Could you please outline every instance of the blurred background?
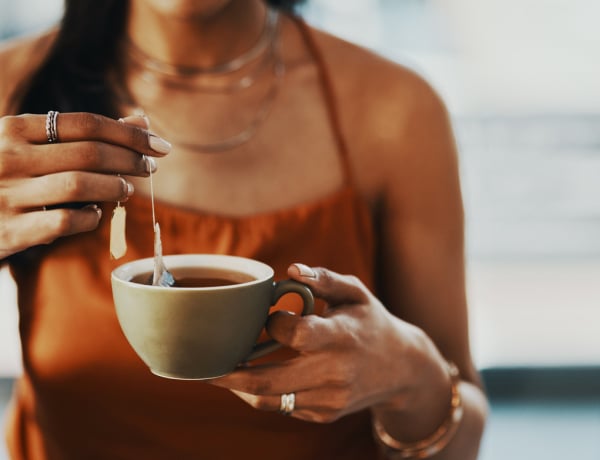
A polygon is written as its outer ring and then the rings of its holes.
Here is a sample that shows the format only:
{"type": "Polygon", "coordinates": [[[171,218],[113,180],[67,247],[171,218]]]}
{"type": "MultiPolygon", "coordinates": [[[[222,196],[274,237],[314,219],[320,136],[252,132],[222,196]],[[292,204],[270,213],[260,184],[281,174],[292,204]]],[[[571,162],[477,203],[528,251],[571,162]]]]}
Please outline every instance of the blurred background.
{"type": "MultiPolygon", "coordinates": [[[[461,157],[461,171],[467,222],[468,288],[473,354],[484,379],[493,407],[482,447],[481,460],[600,459],[600,86],[600,28],[600,1],[590,0],[309,0],[301,10],[308,22],[414,69],[430,81],[443,97],[451,113],[461,157]]],[[[5,271],[0,276],[0,423],[13,378],[20,371],[15,300],[12,284],[5,271]]],[[[61,12],[61,0],[0,0],[0,39],[30,33],[55,23],[61,12]]],[[[0,446],[0,460],[4,460],[4,452],[0,446]]]]}

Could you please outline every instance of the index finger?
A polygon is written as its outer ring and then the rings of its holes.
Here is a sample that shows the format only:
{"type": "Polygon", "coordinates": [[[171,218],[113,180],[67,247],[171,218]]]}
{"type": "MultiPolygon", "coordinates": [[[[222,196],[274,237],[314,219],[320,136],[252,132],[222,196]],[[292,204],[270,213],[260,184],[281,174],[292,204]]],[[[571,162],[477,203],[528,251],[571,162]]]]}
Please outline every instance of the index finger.
{"type": "Polygon", "coordinates": [[[266,327],[267,331],[272,338],[278,342],[292,349],[303,352],[307,352],[314,351],[326,348],[334,343],[339,334],[339,324],[331,319],[320,317],[316,315],[299,316],[283,311],[277,311],[269,316],[266,327]]]}
{"type": "MultiPolygon", "coordinates": [[[[172,144],[143,128],[131,124],[123,123],[101,115],[83,112],[73,112],[71,113],[59,113],[56,118],[55,133],[58,142],[97,141],[104,142],[125,147],[145,155],[156,156],[163,156],[170,152],[172,144]]],[[[40,144],[49,142],[47,126],[48,120],[48,115],[33,115],[28,114],[5,118],[5,131],[16,132],[30,142],[40,144]]]]}

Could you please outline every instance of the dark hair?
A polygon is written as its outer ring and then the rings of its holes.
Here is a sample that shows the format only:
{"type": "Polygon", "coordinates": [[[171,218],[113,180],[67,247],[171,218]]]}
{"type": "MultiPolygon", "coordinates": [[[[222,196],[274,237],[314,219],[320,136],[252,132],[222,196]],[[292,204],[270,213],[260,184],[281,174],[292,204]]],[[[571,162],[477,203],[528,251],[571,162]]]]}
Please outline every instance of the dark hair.
{"type": "MultiPolygon", "coordinates": [[[[113,117],[117,116],[115,102],[107,80],[107,74],[115,62],[118,42],[124,32],[128,2],[123,0],[65,0],[65,9],[60,30],[54,44],[45,61],[17,90],[12,96],[10,105],[12,113],[45,113],[50,110],[57,110],[65,112],[84,111],[101,114],[113,117]]],[[[292,13],[303,0],[264,0],[271,6],[292,13]]]]}

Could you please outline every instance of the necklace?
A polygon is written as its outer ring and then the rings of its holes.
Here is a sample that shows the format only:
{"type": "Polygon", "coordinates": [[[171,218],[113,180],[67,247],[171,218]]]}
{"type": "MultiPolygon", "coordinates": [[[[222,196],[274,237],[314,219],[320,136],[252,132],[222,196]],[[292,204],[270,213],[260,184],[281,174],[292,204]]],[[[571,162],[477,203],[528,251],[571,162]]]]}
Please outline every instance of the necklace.
{"type": "Polygon", "coordinates": [[[229,74],[238,71],[261,55],[270,45],[274,40],[277,30],[279,14],[277,10],[267,9],[264,27],[258,40],[253,47],[248,50],[241,55],[229,61],[211,67],[189,66],[182,66],[164,62],[150,56],[138,47],[130,40],[125,41],[125,49],[132,61],[136,62],[149,72],[156,74],[168,79],[191,78],[203,75],[210,75],[229,74]]]}
{"type": "MultiPolygon", "coordinates": [[[[212,142],[193,142],[168,136],[173,144],[189,150],[205,153],[214,153],[229,150],[250,140],[256,133],[270,112],[279,90],[285,71],[285,66],[278,49],[278,12],[269,9],[262,34],[255,46],[240,56],[228,62],[211,68],[175,66],[161,62],[149,57],[131,43],[127,43],[125,50],[133,64],[143,69],[142,78],[145,82],[155,82],[171,88],[210,93],[226,93],[246,89],[252,86],[264,70],[272,66],[273,79],[265,95],[261,100],[255,114],[245,128],[230,137],[212,142]],[[227,84],[216,86],[208,85],[204,82],[197,82],[196,78],[208,75],[222,76],[235,73],[259,57],[261,53],[265,55],[251,73],[227,84]]],[[[122,97],[126,104],[135,107],[134,112],[143,114],[145,111],[126,89],[122,88],[122,97]]],[[[152,124],[160,131],[172,134],[172,130],[153,115],[152,124]]]]}
{"type": "MultiPolygon", "coordinates": [[[[185,149],[203,153],[216,153],[226,151],[244,144],[252,138],[266,119],[271,110],[279,90],[281,82],[285,73],[285,67],[283,61],[276,57],[273,67],[274,78],[268,91],[262,100],[253,118],[245,128],[237,133],[227,138],[211,142],[192,142],[169,135],[169,139],[173,144],[185,149]]],[[[151,117],[152,125],[162,132],[174,132],[168,127],[154,116],[151,117]]],[[[134,112],[141,115],[145,114],[144,109],[138,106],[134,110],[134,112]]]]}
{"type": "MultiPolygon", "coordinates": [[[[264,50],[259,62],[252,68],[248,74],[244,74],[239,78],[233,80],[221,81],[212,79],[210,84],[204,78],[190,75],[178,76],[155,71],[153,66],[149,66],[147,62],[140,60],[140,56],[134,50],[132,53],[132,45],[128,45],[128,52],[131,58],[130,64],[140,71],[140,77],[145,83],[150,84],[155,83],[169,88],[187,91],[200,91],[208,93],[229,93],[249,88],[257,81],[268,68],[270,63],[274,60],[273,49],[274,37],[268,50],[264,50]]],[[[231,75],[236,72],[230,72],[231,75]]]]}

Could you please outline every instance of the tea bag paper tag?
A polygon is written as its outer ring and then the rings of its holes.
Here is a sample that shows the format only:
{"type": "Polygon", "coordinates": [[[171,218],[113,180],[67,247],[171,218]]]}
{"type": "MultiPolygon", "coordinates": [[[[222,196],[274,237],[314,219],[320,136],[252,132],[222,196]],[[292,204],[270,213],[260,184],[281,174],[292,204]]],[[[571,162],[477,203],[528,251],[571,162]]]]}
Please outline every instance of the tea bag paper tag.
{"type": "Polygon", "coordinates": [[[118,259],[124,256],[127,250],[125,231],[126,221],[126,214],[125,207],[117,205],[114,209],[111,221],[110,234],[110,254],[113,259],[118,259]]]}
{"type": "Polygon", "coordinates": [[[158,223],[154,223],[154,260],[153,285],[158,285],[163,271],[164,265],[162,258],[162,243],[161,238],[160,227],[158,223]]]}

